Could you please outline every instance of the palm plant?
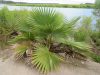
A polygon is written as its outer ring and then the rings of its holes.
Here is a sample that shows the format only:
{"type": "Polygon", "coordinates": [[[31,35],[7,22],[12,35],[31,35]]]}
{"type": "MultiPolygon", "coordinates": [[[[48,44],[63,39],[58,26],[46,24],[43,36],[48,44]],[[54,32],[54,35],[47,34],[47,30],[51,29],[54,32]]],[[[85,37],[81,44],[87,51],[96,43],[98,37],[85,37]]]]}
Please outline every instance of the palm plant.
{"type": "Polygon", "coordinates": [[[38,69],[44,73],[46,73],[55,69],[56,69],[60,62],[63,61],[63,56],[59,55],[58,53],[62,52],[63,53],[68,54],[69,51],[71,51],[71,55],[69,56],[73,56],[73,53],[79,54],[83,56],[90,57],[92,52],[89,50],[91,47],[85,43],[83,42],[78,41],[78,42],[75,41],[73,36],[71,35],[73,34],[76,23],[80,18],[76,18],[69,21],[64,18],[62,14],[58,13],[55,11],[49,8],[37,8],[30,12],[29,18],[25,18],[19,22],[18,30],[20,34],[13,39],[14,42],[18,42],[20,46],[21,45],[24,45],[25,48],[24,49],[19,47],[18,49],[17,47],[18,53],[21,57],[22,56],[26,53],[27,55],[27,51],[28,51],[32,52],[31,56],[32,60],[32,64],[34,64],[38,69]],[[20,50],[21,49],[23,50],[20,50]],[[23,55],[20,55],[21,54],[23,55]]]}
{"type": "Polygon", "coordinates": [[[58,13],[57,13],[53,10],[42,8],[44,9],[39,8],[41,9],[37,9],[33,11],[31,15],[33,22],[35,30],[33,31],[37,34],[36,35],[37,40],[39,40],[50,48],[50,46],[52,43],[53,42],[58,42],[59,40],[59,43],[61,39],[64,39],[68,37],[66,36],[70,35],[68,34],[72,32],[74,25],[79,18],[75,19],[74,20],[70,22],[71,21],[67,22],[64,20],[62,15],[58,13]]]}
{"type": "Polygon", "coordinates": [[[10,12],[7,7],[5,7],[1,9],[0,12],[0,47],[4,47],[2,46],[7,43],[7,39],[8,40],[10,35],[13,31],[14,29],[14,25],[12,19],[13,21],[14,17],[12,14],[14,14],[10,12]]]}
{"type": "Polygon", "coordinates": [[[28,12],[24,10],[19,11],[13,10],[15,11],[9,11],[9,10],[6,6],[4,7],[0,10],[0,34],[1,32],[0,37],[0,47],[3,47],[4,44],[4,48],[6,44],[10,44],[8,42],[12,37],[13,39],[15,35],[18,35],[19,31],[19,22],[23,21],[21,20],[23,19],[27,16],[29,12],[28,12]]]}

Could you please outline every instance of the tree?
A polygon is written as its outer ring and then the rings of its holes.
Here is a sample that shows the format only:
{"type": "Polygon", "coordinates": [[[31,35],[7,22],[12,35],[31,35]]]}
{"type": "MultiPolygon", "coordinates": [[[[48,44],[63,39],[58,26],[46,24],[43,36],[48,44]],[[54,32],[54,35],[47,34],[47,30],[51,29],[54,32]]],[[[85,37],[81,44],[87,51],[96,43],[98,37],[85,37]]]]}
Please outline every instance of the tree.
{"type": "Polygon", "coordinates": [[[95,8],[94,12],[93,12],[96,17],[100,18],[100,0],[96,0],[95,3],[95,8]]]}
{"type": "Polygon", "coordinates": [[[2,1],[2,4],[4,0],[0,0],[1,3],[2,1]]]}
{"type": "Polygon", "coordinates": [[[96,3],[96,8],[99,9],[100,9],[100,0],[96,0],[95,5],[96,3]]]}

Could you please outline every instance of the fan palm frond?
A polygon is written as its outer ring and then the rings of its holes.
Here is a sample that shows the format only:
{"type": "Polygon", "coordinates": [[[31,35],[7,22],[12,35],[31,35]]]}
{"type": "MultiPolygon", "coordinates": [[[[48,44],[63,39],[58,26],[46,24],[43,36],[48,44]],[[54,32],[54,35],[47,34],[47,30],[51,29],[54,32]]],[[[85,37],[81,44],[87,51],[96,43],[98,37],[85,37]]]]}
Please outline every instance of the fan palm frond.
{"type": "Polygon", "coordinates": [[[10,43],[14,43],[19,42],[20,43],[26,41],[34,41],[35,40],[34,35],[35,34],[28,33],[24,33],[22,34],[21,34],[17,36],[13,39],[8,42],[10,43]]]}
{"type": "Polygon", "coordinates": [[[57,68],[61,60],[60,59],[55,53],[50,52],[48,48],[44,46],[38,46],[33,54],[32,60],[34,60],[32,62],[38,69],[44,73],[46,73],[57,68]]]}
{"type": "Polygon", "coordinates": [[[68,40],[64,41],[66,45],[71,46],[73,49],[72,50],[83,55],[87,57],[91,57],[91,53],[92,55],[93,53],[91,50],[92,47],[84,42],[75,42],[75,41],[71,39],[72,40],[68,40]]]}
{"type": "Polygon", "coordinates": [[[63,16],[61,15],[63,14],[58,13],[55,11],[49,8],[40,8],[38,9],[39,8],[35,9],[32,11],[31,17],[32,19],[30,20],[32,20],[35,27],[35,31],[37,34],[37,38],[43,39],[47,39],[50,38],[51,40],[56,41],[58,39],[59,40],[63,38],[66,38],[70,33],[71,32],[72,32],[73,27],[74,29],[74,25],[79,19],[80,18],[74,19],[73,20],[68,22],[66,21],[65,20],[63,16]]]}

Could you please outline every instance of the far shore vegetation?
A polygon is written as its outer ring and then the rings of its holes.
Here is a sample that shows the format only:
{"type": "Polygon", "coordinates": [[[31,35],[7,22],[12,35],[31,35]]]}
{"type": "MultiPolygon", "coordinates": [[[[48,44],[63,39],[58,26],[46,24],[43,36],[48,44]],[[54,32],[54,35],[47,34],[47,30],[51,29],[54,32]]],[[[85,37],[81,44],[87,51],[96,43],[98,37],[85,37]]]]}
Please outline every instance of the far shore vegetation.
{"type": "Polygon", "coordinates": [[[95,6],[96,5],[91,3],[81,4],[65,4],[51,3],[31,3],[19,2],[5,1],[1,2],[3,3],[15,6],[27,6],[40,7],[40,6],[43,7],[57,7],[61,8],[59,7],[64,8],[94,8],[95,6]]]}
{"type": "Polygon", "coordinates": [[[40,7],[38,6],[49,7],[56,7],[69,8],[94,8],[94,4],[11,4],[9,5],[20,6],[33,6],[40,7]]]}

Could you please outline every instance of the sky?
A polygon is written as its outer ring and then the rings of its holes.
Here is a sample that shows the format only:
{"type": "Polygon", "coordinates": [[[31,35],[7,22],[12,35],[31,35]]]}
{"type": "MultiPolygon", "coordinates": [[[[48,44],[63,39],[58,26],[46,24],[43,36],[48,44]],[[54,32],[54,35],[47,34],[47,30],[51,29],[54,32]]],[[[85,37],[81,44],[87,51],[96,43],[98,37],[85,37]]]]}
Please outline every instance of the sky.
{"type": "Polygon", "coordinates": [[[35,3],[54,3],[67,4],[74,4],[87,3],[94,3],[96,1],[94,0],[9,0],[11,1],[22,2],[35,3]]]}

